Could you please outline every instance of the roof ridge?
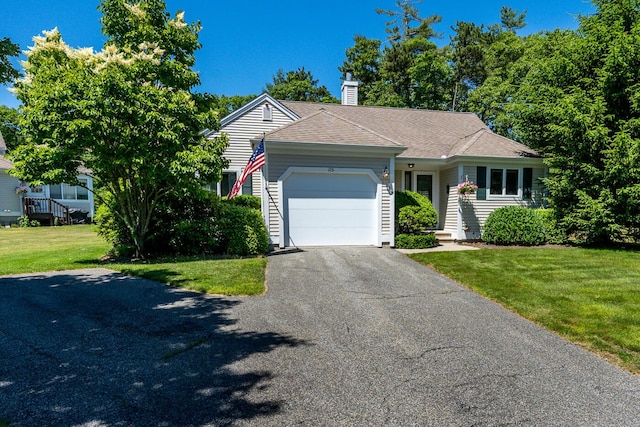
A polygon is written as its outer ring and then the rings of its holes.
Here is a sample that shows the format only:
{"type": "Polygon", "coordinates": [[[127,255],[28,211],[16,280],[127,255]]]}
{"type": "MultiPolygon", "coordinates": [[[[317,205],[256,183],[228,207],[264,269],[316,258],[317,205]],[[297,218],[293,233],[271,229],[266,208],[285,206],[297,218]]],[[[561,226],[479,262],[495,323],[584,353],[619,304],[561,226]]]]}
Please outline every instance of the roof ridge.
{"type": "Polygon", "coordinates": [[[326,105],[333,107],[344,108],[365,108],[370,109],[393,110],[439,113],[448,114],[470,115],[477,116],[476,113],[459,111],[439,110],[424,108],[400,107],[383,106],[373,105],[346,105],[335,103],[327,103],[307,101],[301,101],[279,100],[281,103],[302,104],[313,105],[317,106],[326,105]]]}
{"type": "MultiPolygon", "coordinates": [[[[458,152],[459,156],[463,154],[480,139],[481,135],[485,132],[489,130],[488,129],[482,128],[477,130],[471,134],[468,135],[460,138],[462,140],[471,137],[462,147],[458,152]]],[[[450,150],[449,155],[451,155],[451,151],[450,150]]]]}

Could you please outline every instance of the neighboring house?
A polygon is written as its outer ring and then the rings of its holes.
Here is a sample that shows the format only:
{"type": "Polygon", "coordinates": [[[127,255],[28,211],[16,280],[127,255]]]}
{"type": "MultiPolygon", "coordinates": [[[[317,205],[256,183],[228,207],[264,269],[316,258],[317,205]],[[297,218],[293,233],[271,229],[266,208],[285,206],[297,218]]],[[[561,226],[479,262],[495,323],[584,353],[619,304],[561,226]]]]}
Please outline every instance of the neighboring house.
{"type": "Polygon", "coordinates": [[[483,224],[490,212],[506,205],[542,206],[543,189],[540,179],[547,172],[541,157],[535,150],[493,133],[475,114],[411,109],[357,106],[357,82],[348,80],[343,83],[342,104],[279,101],[264,93],[222,120],[221,131],[229,135],[230,143],[225,155],[230,164],[217,188],[219,194],[226,195],[246,164],[255,146],[264,135],[266,164],[261,173],[254,173],[252,179],[246,181],[241,193],[261,196],[264,216],[272,243],[281,246],[362,245],[395,245],[395,191],[414,190],[429,197],[439,215],[438,234],[441,239],[480,239],[483,224]],[[457,185],[468,179],[480,187],[476,194],[462,196],[457,194],[457,185]]]}
{"type": "Polygon", "coordinates": [[[12,163],[4,158],[7,148],[1,133],[0,134],[0,226],[7,225],[11,223],[15,223],[21,214],[21,198],[16,193],[16,187],[20,186],[20,181],[13,177],[7,174],[7,170],[12,168],[12,163]]]}
{"type": "MultiPolygon", "coordinates": [[[[25,214],[30,215],[44,214],[51,211],[50,205],[60,205],[72,209],[87,211],[89,219],[94,217],[94,204],[92,192],[83,187],[64,184],[37,186],[31,186],[9,175],[7,171],[13,167],[12,163],[4,157],[7,150],[5,143],[0,133],[0,225],[8,225],[17,222],[17,218],[25,214]],[[23,194],[17,194],[16,189],[19,187],[26,187],[27,192],[23,194]],[[28,202],[25,206],[25,198],[28,202]]],[[[77,178],[89,188],[93,189],[92,179],[87,170],[80,170],[77,178]]]]}

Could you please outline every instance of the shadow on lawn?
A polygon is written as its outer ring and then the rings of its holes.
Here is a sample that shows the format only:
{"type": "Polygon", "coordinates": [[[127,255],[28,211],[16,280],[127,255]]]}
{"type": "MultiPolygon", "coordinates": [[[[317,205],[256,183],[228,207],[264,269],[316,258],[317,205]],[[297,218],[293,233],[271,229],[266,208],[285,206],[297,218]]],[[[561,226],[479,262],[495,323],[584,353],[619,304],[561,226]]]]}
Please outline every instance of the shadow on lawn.
{"type": "Polygon", "coordinates": [[[252,369],[245,359],[283,347],[292,348],[306,343],[289,336],[238,330],[230,313],[240,300],[214,297],[164,286],[154,282],[104,271],[97,275],[88,274],[86,270],[77,274],[53,274],[0,278],[0,393],[0,417],[18,425],[231,425],[238,420],[266,416],[280,412],[281,401],[247,399],[248,394],[269,387],[272,374],[268,369],[252,369]]]}

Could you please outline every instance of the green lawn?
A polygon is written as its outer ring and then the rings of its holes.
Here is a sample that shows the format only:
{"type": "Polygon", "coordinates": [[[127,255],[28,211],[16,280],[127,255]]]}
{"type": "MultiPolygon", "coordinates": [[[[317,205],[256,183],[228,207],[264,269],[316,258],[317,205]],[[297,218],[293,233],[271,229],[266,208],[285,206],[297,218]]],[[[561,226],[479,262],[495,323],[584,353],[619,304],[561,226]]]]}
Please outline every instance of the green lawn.
{"type": "Polygon", "coordinates": [[[27,273],[95,267],[102,267],[155,280],[175,286],[207,293],[229,295],[257,295],[264,293],[266,258],[249,258],[237,259],[184,257],[141,262],[112,263],[99,261],[109,251],[109,245],[95,233],[93,225],[79,225],[77,226],[25,228],[0,228],[0,275],[27,273]]]}
{"type": "Polygon", "coordinates": [[[597,353],[636,374],[640,374],[640,252],[630,251],[597,249],[559,248],[527,248],[484,249],[476,251],[423,253],[410,255],[415,260],[429,266],[531,320],[597,353]]]}

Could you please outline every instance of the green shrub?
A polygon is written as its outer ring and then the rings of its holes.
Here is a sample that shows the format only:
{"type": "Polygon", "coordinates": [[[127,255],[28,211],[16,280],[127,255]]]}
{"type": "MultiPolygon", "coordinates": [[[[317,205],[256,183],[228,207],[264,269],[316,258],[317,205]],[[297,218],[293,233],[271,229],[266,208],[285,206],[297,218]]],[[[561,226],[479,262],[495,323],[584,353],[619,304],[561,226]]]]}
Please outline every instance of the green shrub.
{"type": "Polygon", "coordinates": [[[226,203],[232,204],[238,206],[242,206],[259,210],[261,210],[261,198],[251,195],[239,195],[232,199],[225,199],[226,203]]]}
{"type": "Polygon", "coordinates": [[[561,225],[556,217],[554,209],[541,208],[536,210],[544,225],[545,231],[545,242],[551,244],[565,244],[567,240],[566,230],[561,225]]]}
{"type": "Polygon", "coordinates": [[[22,228],[33,227],[40,227],[41,223],[37,220],[29,220],[28,216],[24,215],[17,217],[18,226],[22,228]]]}
{"type": "Polygon", "coordinates": [[[19,227],[24,228],[26,228],[30,226],[30,221],[28,217],[29,216],[24,215],[18,217],[17,220],[19,227]]]}
{"type": "MultiPolygon", "coordinates": [[[[265,225],[259,209],[259,198],[251,196],[239,196],[229,201],[224,201],[214,193],[201,189],[175,191],[157,206],[151,222],[145,247],[148,256],[175,255],[207,255],[211,254],[254,255],[267,253],[269,249],[269,240],[265,225]]],[[[131,238],[126,225],[114,214],[116,206],[108,196],[105,203],[98,207],[96,214],[99,234],[106,238],[113,246],[113,252],[119,256],[129,256],[134,253],[131,238]]]]}
{"type": "Polygon", "coordinates": [[[508,206],[506,207],[498,208],[489,215],[485,223],[482,235],[483,240],[488,243],[502,245],[522,245],[531,246],[545,244],[545,227],[543,221],[534,209],[518,206],[508,206]]]}
{"type": "Polygon", "coordinates": [[[223,207],[218,223],[219,241],[222,248],[225,248],[225,253],[232,255],[253,255],[266,254],[269,249],[269,239],[261,213],[254,209],[236,205],[230,204],[223,207]]]}
{"type": "Polygon", "coordinates": [[[128,230],[123,221],[120,220],[116,214],[114,214],[116,207],[115,200],[109,193],[101,194],[101,202],[96,209],[94,219],[97,225],[97,234],[101,236],[112,245],[111,253],[116,256],[128,257],[134,254],[134,245],[128,230]]]}
{"type": "Polygon", "coordinates": [[[412,235],[404,234],[400,234],[396,235],[395,242],[396,248],[407,249],[421,249],[434,247],[437,245],[436,240],[435,234],[429,233],[427,234],[412,235]]]}
{"type": "Polygon", "coordinates": [[[219,229],[217,222],[221,214],[223,207],[219,197],[213,192],[202,189],[192,189],[188,191],[178,192],[165,200],[156,210],[150,229],[148,245],[150,251],[155,254],[205,255],[222,253],[224,249],[220,243],[219,229]]]}
{"type": "Polygon", "coordinates": [[[396,212],[398,213],[400,209],[406,206],[420,206],[429,209],[433,209],[433,206],[430,200],[425,196],[419,193],[407,190],[403,192],[395,192],[395,204],[396,212]]]}
{"type": "Polygon", "coordinates": [[[436,226],[437,222],[437,214],[434,208],[429,209],[421,206],[405,206],[400,209],[398,217],[398,226],[400,233],[409,234],[417,234],[427,230],[436,226]]]}

